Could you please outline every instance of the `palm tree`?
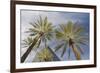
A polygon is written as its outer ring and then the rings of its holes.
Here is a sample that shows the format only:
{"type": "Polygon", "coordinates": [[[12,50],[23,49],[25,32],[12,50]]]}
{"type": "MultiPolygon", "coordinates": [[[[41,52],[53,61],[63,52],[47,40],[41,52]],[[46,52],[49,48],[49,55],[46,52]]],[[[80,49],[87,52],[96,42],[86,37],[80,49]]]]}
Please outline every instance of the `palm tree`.
{"type": "Polygon", "coordinates": [[[53,60],[53,56],[52,53],[47,49],[49,48],[46,48],[42,49],[39,53],[38,51],[37,56],[40,62],[47,61],[52,61],[53,60]]]}
{"type": "Polygon", "coordinates": [[[28,37],[22,41],[24,42],[22,43],[23,47],[29,47],[27,46],[31,45],[32,41],[33,43],[33,38],[32,37],[28,37]]]}
{"type": "Polygon", "coordinates": [[[45,48],[44,48],[38,52],[36,54],[33,60],[33,62],[41,62],[46,61],[44,62],[49,61],[60,61],[60,58],[54,53],[56,52],[53,52],[51,48],[49,46],[45,48]]]}
{"type": "Polygon", "coordinates": [[[31,51],[33,47],[34,47],[37,43],[39,47],[40,45],[40,43],[43,42],[45,43],[45,47],[46,46],[46,42],[52,38],[53,31],[53,27],[51,22],[48,21],[47,17],[46,17],[43,19],[40,15],[40,19],[33,23],[30,23],[32,26],[33,27],[28,29],[30,30],[26,32],[31,34],[29,35],[35,38],[33,40],[32,42],[25,53],[24,54],[21,58],[21,62],[24,62],[28,55],[31,51]]]}
{"type": "Polygon", "coordinates": [[[80,46],[85,45],[87,45],[88,41],[88,37],[85,32],[83,27],[79,25],[77,24],[79,23],[75,23],[75,25],[72,21],[68,21],[68,23],[66,24],[61,24],[59,28],[55,30],[57,31],[55,31],[56,33],[56,38],[59,39],[60,43],[55,47],[55,51],[59,51],[57,50],[62,49],[63,50],[61,56],[62,57],[65,53],[67,49],[69,49],[69,53],[68,51],[69,55],[68,58],[70,58],[70,51],[72,48],[72,52],[73,50],[75,56],[77,60],[80,60],[81,58],[81,53],[84,53],[84,49],[80,46]]]}

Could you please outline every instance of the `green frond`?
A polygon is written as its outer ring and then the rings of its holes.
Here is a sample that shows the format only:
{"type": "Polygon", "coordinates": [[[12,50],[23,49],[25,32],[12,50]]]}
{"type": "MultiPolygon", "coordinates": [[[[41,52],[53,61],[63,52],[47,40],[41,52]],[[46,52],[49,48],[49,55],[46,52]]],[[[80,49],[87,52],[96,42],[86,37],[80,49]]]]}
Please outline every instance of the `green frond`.
{"type": "Polygon", "coordinates": [[[72,21],[68,21],[67,26],[66,24],[66,29],[67,33],[72,33],[73,27],[73,22],[72,21]]]}
{"type": "Polygon", "coordinates": [[[34,36],[38,34],[42,35],[41,36],[41,37],[45,37],[48,41],[49,40],[52,38],[52,33],[50,32],[54,32],[53,29],[52,23],[48,21],[48,18],[47,17],[43,18],[40,16],[39,15],[39,19],[35,22],[33,23],[29,23],[34,27],[28,28],[30,29],[26,32],[31,34],[30,35],[30,36],[34,36]],[[42,33],[43,33],[43,35],[39,34],[42,33]]]}
{"type": "Polygon", "coordinates": [[[38,33],[33,32],[35,33],[30,33],[30,36],[34,36],[38,33]]]}
{"type": "Polygon", "coordinates": [[[40,20],[38,21],[41,26],[43,26],[43,20],[41,16],[39,16],[40,20]]]}
{"type": "Polygon", "coordinates": [[[29,31],[32,32],[40,32],[38,29],[34,28],[29,28],[29,31]]]}
{"type": "Polygon", "coordinates": [[[37,56],[40,61],[51,61],[53,58],[53,56],[47,48],[44,49],[39,52],[38,52],[37,56]]]}
{"type": "Polygon", "coordinates": [[[24,44],[27,44],[29,42],[25,39],[23,40],[24,44]]]}
{"type": "Polygon", "coordinates": [[[81,41],[76,42],[82,45],[88,46],[87,42],[81,41]]]}
{"type": "Polygon", "coordinates": [[[32,28],[38,28],[39,26],[35,21],[34,23],[30,22],[32,23],[28,23],[34,27],[32,28]]]}
{"type": "Polygon", "coordinates": [[[74,34],[79,35],[77,34],[82,34],[84,32],[84,28],[80,27],[81,28],[77,28],[74,32],[74,34]]]}
{"type": "Polygon", "coordinates": [[[63,48],[64,43],[62,43],[58,45],[55,47],[55,52],[58,51],[62,46],[63,48]]]}
{"type": "Polygon", "coordinates": [[[27,37],[27,38],[23,40],[23,45],[24,47],[28,47],[30,44],[31,46],[31,44],[33,41],[32,37],[27,37]]]}
{"type": "Polygon", "coordinates": [[[49,32],[46,36],[47,39],[50,40],[53,38],[52,31],[50,34],[49,32]]]}
{"type": "Polygon", "coordinates": [[[62,31],[64,30],[65,26],[64,24],[60,24],[59,26],[62,31]]]}
{"type": "Polygon", "coordinates": [[[46,26],[47,24],[48,26],[48,21],[46,16],[44,19],[44,30],[46,26]]]}
{"type": "Polygon", "coordinates": [[[63,38],[64,34],[61,32],[57,30],[55,30],[56,36],[58,39],[61,38],[63,38]]]}
{"type": "Polygon", "coordinates": [[[77,43],[78,42],[79,44],[80,41],[86,43],[86,45],[89,41],[89,37],[87,36],[77,35],[79,36],[75,36],[75,38],[78,38],[73,40],[77,43]]]}
{"type": "Polygon", "coordinates": [[[61,56],[62,58],[65,53],[67,48],[67,44],[69,43],[65,43],[64,46],[61,56]]]}

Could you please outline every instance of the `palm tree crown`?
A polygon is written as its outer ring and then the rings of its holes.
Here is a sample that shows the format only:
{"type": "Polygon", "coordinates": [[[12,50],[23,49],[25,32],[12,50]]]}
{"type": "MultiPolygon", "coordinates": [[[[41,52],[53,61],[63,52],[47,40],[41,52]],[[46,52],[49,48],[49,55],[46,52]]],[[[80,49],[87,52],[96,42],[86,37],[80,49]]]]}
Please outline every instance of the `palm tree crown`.
{"type": "Polygon", "coordinates": [[[23,47],[29,47],[27,46],[31,45],[32,41],[33,43],[33,38],[31,37],[26,37],[28,38],[24,39],[22,43],[23,47]]]}
{"type": "Polygon", "coordinates": [[[28,29],[30,30],[28,31],[30,34],[30,36],[37,36],[35,35],[41,36],[40,40],[44,41],[45,40],[50,40],[52,37],[53,30],[53,26],[51,22],[48,21],[47,17],[46,17],[43,19],[40,15],[40,19],[38,20],[36,21],[38,22],[30,23],[33,27],[28,29]]]}
{"type": "Polygon", "coordinates": [[[83,27],[79,25],[77,27],[77,23],[74,24],[72,21],[68,21],[68,23],[66,24],[61,24],[59,28],[55,30],[57,31],[55,31],[56,33],[56,38],[60,40],[61,41],[59,45],[57,46],[56,47],[55,51],[58,51],[59,49],[63,49],[63,51],[61,55],[62,56],[65,54],[66,50],[66,49],[70,48],[68,54],[69,52],[69,58],[70,56],[70,49],[72,49],[74,53],[77,60],[81,59],[81,56],[80,52],[83,53],[83,49],[82,49],[81,45],[87,45],[88,39],[88,38],[85,32],[84,33],[84,28],[83,27]]]}
{"type": "Polygon", "coordinates": [[[30,36],[34,37],[34,38],[31,44],[27,50],[24,54],[21,59],[21,62],[24,62],[26,58],[31,51],[34,46],[38,45],[39,48],[41,41],[45,43],[45,48],[46,46],[46,41],[51,39],[52,37],[53,32],[53,28],[52,23],[48,21],[47,17],[46,17],[43,19],[40,15],[40,19],[33,23],[30,23],[32,26],[33,27],[28,29],[30,30],[25,32],[30,33],[30,36]]]}
{"type": "Polygon", "coordinates": [[[37,53],[37,56],[40,61],[52,61],[53,60],[53,56],[50,51],[46,48],[44,49],[40,52],[37,53]]]}

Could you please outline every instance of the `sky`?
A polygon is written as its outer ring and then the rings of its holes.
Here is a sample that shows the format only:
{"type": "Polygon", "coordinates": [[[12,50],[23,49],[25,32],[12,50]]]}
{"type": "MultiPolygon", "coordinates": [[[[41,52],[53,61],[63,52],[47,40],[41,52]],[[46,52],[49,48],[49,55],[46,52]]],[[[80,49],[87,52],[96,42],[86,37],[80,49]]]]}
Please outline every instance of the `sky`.
{"type": "MultiPolygon", "coordinates": [[[[25,31],[29,30],[27,29],[31,27],[30,23],[29,25],[30,22],[34,23],[38,18],[39,20],[39,16],[41,16],[43,18],[47,16],[47,17],[50,23],[51,21],[53,25],[56,26],[57,26],[62,23],[66,23],[71,20],[72,22],[76,22],[78,21],[85,29],[88,34],[89,34],[89,13],[84,13],[80,12],[82,13],[76,12],[65,12],[57,11],[59,12],[51,11],[42,11],[28,10],[21,10],[20,13],[21,13],[20,18],[21,16],[21,43],[23,39],[24,40],[29,34],[25,33],[25,31]]],[[[85,59],[89,59],[89,44],[88,46],[84,46],[82,47],[86,50],[85,51],[84,55],[82,55],[82,59],[85,60],[85,59]]],[[[31,62],[34,57],[36,53],[33,49],[32,51],[28,57],[26,61],[27,62],[31,62]]],[[[61,56],[61,60],[66,60],[68,59],[66,55],[69,55],[67,54],[68,50],[66,50],[66,52],[62,58],[61,56]]],[[[56,44],[56,42],[52,40],[51,43],[48,44],[53,47],[50,48],[54,48],[55,44],[56,44]]],[[[71,60],[75,60],[75,57],[73,52],[71,52],[71,60]]],[[[26,48],[22,49],[24,48],[21,48],[21,55],[25,52],[26,48]]],[[[60,51],[56,52],[56,53],[60,58],[60,54],[58,54],[62,52],[60,51]]]]}

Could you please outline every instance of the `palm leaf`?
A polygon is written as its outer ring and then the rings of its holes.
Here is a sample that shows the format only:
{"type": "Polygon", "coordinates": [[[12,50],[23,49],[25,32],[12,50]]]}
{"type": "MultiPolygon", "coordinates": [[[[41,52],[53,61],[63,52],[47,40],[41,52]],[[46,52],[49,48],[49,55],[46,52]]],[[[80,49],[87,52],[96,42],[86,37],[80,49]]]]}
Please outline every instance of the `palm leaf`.
{"type": "Polygon", "coordinates": [[[47,40],[51,40],[53,37],[52,33],[48,33],[48,35],[46,35],[47,40]]]}
{"type": "Polygon", "coordinates": [[[33,26],[33,28],[37,28],[38,26],[36,25],[38,25],[35,21],[34,23],[30,22],[29,24],[33,26]]]}
{"type": "Polygon", "coordinates": [[[74,32],[74,34],[79,35],[77,34],[82,34],[84,32],[84,28],[80,27],[81,28],[77,28],[74,32]]]}
{"type": "Polygon", "coordinates": [[[65,27],[65,25],[63,24],[61,24],[59,25],[61,30],[63,31],[65,27]]]}
{"type": "Polygon", "coordinates": [[[45,31],[46,29],[48,24],[47,17],[45,17],[44,20],[44,24],[43,27],[45,31]]]}
{"type": "Polygon", "coordinates": [[[81,41],[76,42],[82,45],[88,46],[87,42],[81,41]]]}
{"type": "Polygon", "coordinates": [[[56,37],[59,38],[63,37],[64,36],[63,33],[57,30],[55,30],[56,34],[56,37]]]}
{"type": "Polygon", "coordinates": [[[68,21],[67,25],[66,26],[66,31],[69,33],[71,33],[73,29],[73,25],[72,21],[68,21]]]}
{"type": "Polygon", "coordinates": [[[30,36],[34,36],[38,33],[31,33],[30,36]]]}
{"type": "Polygon", "coordinates": [[[67,48],[67,43],[65,43],[62,54],[61,55],[62,58],[65,53],[67,48]]]}
{"type": "Polygon", "coordinates": [[[34,28],[29,28],[29,31],[32,32],[40,32],[38,29],[34,28]]]}
{"type": "Polygon", "coordinates": [[[56,46],[55,48],[55,52],[59,50],[64,44],[65,43],[61,43],[61,44],[56,46]]]}
{"type": "Polygon", "coordinates": [[[53,56],[47,48],[44,49],[39,52],[38,52],[37,56],[40,61],[51,61],[53,58],[53,56]]]}
{"type": "Polygon", "coordinates": [[[24,47],[28,47],[33,41],[32,37],[28,37],[28,38],[23,40],[23,45],[24,47]]]}

